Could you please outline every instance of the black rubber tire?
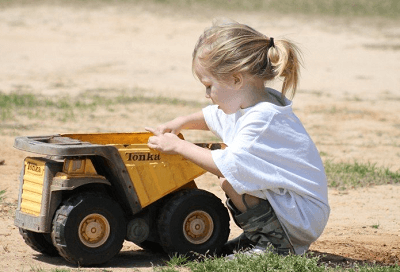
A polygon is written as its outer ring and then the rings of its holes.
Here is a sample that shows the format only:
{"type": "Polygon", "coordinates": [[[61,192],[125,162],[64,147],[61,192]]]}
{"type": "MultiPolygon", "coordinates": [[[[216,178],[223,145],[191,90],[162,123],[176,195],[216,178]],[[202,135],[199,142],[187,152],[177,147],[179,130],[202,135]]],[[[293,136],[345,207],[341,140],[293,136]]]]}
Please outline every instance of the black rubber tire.
{"type": "Polygon", "coordinates": [[[140,247],[146,251],[147,251],[155,253],[165,253],[165,252],[163,248],[159,243],[147,240],[146,240],[141,243],[136,243],[136,245],[140,246],[140,247]]]}
{"type": "Polygon", "coordinates": [[[164,206],[158,221],[159,230],[159,234],[162,246],[168,254],[173,254],[192,255],[193,252],[201,254],[218,254],[227,241],[230,231],[229,224],[230,220],[228,212],[220,199],[211,193],[200,189],[193,189],[191,190],[184,190],[179,192],[168,201],[164,206]],[[195,234],[189,230],[199,231],[195,234]]]}
{"type": "Polygon", "coordinates": [[[57,211],[53,223],[52,240],[60,255],[69,262],[82,266],[87,266],[101,264],[106,262],[116,255],[121,249],[126,235],[126,224],[123,212],[118,204],[113,200],[104,194],[95,192],[84,192],[76,195],[65,201],[57,211]],[[89,236],[94,234],[99,236],[91,238],[95,241],[89,241],[89,236]]]}
{"type": "Polygon", "coordinates": [[[36,251],[49,256],[56,257],[54,256],[59,256],[59,254],[57,250],[54,246],[51,240],[51,237],[49,233],[41,233],[33,232],[19,227],[19,231],[25,242],[29,246],[36,251]]]}

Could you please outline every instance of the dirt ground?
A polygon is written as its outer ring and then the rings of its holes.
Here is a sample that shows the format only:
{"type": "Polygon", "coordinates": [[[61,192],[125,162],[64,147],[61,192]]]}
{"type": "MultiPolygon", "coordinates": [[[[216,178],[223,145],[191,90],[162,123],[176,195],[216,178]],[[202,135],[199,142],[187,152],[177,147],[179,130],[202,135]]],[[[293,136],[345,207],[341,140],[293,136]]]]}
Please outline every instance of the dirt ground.
{"type": "MultiPolygon", "coordinates": [[[[396,171],[400,169],[400,121],[399,117],[400,87],[400,23],[378,19],[341,19],[280,16],[272,14],[227,12],[210,10],[177,12],[174,8],[120,4],[81,7],[77,5],[44,5],[0,7],[0,92],[7,93],[18,91],[47,96],[64,95],[71,99],[87,91],[104,93],[122,90],[143,91],[146,95],[172,97],[190,101],[206,102],[203,88],[191,75],[191,52],[198,37],[214,17],[227,17],[246,23],[274,38],[286,37],[296,41],[303,51],[304,63],[299,91],[294,100],[294,109],[316,143],[324,160],[370,162],[396,171]]],[[[17,196],[19,171],[26,153],[16,150],[12,147],[15,136],[79,132],[117,132],[142,131],[144,126],[154,126],[175,116],[199,110],[193,106],[154,104],[149,103],[111,110],[98,109],[90,114],[91,118],[77,114],[74,120],[62,121],[48,117],[25,118],[20,116],[2,121],[0,128],[0,158],[6,161],[0,168],[0,190],[6,190],[5,199],[0,207],[0,271],[36,271],[40,269],[73,268],[61,258],[51,258],[40,255],[26,246],[13,223],[17,196]]],[[[322,261],[345,265],[357,262],[376,262],[382,264],[400,264],[400,185],[385,185],[345,191],[329,190],[329,197],[332,210],[329,222],[322,236],[311,247],[311,251],[322,256],[322,261]]],[[[80,268],[80,271],[151,271],[153,266],[161,264],[167,256],[148,254],[133,244],[126,242],[121,253],[101,268],[80,268]]],[[[215,177],[207,173],[197,180],[199,187],[209,190],[224,199],[215,177]]],[[[210,137],[202,134],[188,132],[184,134],[189,140],[210,137]]],[[[231,223],[231,237],[238,235],[241,231],[231,223]]]]}

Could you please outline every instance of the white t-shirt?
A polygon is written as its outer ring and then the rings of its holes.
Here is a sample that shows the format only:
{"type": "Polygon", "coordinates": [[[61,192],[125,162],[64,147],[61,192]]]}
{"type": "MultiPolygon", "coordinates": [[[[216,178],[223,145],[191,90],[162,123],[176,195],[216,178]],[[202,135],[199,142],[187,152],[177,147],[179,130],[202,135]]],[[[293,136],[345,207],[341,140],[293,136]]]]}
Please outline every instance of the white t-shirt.
{"type": "MultiPolygon", "coordinates": [[[[328,200],[326,175],[319,153],[312,140],[297,117],[292,110],[292,102],[286,98],[284,107],[267,102],[263,102],[229,115],[218,109],[217,105],[209,106],[203,109],[205,120],[210,130],[219,137],[228,146],[223,150],[212,150],[212,158],[221,172],[238,194],[249,194],[269,201],[293,245],[296,254],[303,254],[309,247],[322,233],[327,223],[330,211],[328,200]]],[[[276,90],[267,89],[274,95],[281,95],[276,90]]]]}

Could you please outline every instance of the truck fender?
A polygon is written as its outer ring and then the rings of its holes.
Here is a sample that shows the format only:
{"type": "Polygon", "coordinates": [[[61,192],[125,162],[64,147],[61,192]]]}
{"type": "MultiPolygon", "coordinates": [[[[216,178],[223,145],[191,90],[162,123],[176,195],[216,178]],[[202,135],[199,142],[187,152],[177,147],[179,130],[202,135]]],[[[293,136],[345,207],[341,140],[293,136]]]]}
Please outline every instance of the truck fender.
{"type": "Polygon", "coordinates": [[[52,182],[51,189],[51,191],[73,190],[83,185],[92,184],[103,184],[111,186],[111,183],[106,179],[102,177],[80,177],[76,178],[70,178],[66,179],[60,178],[54,178],[52,182]]]}

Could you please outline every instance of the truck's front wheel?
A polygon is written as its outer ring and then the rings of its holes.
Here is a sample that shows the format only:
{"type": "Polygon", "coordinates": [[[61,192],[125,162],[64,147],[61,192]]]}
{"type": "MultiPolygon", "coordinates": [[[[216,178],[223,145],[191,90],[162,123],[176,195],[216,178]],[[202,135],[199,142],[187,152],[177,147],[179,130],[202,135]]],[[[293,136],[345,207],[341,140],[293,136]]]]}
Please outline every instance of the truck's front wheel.
{"type": "Polygon", "coordinates": [[[220,199],[211,193],[203,190],[195,189],[191,190],[186,190],[179,192],[165,204],[159,220],[159,233],[162,246],[167,253],[171,253],[186,254],[192,252],[203,254],[207,253],[211,254],[218,253],[227,240],[230,232],[229,223],[229,215],[227,210],[222,203],[220,199]]]}
{"type": "Polygon", "coordinates": [[[82,193],[72,197],[63,203],[56,213],[53,223],[52,240],[60,255],[70,262],[83,266],[100,264],[106,262],[119,252],[121,248],[126,234],[126,225],[123,213],[119,205],[113,200],[104,194],[98,193],[82,193]]]}
{"type": "Polygon", "coordinates": [[[19,227],[19,231],[25,242],[28,245],[33,249],[43,254],[50,256],[57,256],[59,255],[57,249],[53,246],[50,235],[49,233],[39,233],[33,232],[19,227]]]}

